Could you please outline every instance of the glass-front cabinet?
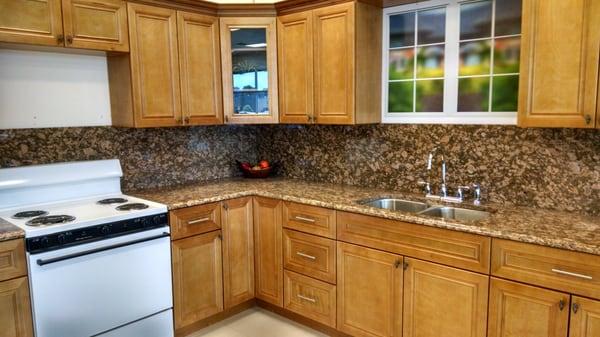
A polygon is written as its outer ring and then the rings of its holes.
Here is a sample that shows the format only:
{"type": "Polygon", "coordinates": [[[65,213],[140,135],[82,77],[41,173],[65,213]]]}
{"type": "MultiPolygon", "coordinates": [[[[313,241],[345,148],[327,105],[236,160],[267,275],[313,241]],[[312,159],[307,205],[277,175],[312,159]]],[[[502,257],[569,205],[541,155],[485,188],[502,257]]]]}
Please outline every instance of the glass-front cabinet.
{"type": "Polygon", "coordinates": [[[242,123],[246,124],[257,123],[278,123],[276,37],[276,23],[275,18],[260,18],[248,17],[246,18],[221,18],[221,40],[224,108],[225,122],[232,124],[242,123]]]}

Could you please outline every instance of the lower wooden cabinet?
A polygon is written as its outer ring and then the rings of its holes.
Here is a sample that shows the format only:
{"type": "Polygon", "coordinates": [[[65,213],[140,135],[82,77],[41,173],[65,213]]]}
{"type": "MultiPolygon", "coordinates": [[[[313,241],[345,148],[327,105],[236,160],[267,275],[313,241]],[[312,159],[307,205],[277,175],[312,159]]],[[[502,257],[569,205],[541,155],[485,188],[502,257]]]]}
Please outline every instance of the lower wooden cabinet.
{"type": "MultiPolygon", "coordinates": [[[[489,276],[409,258],[404,258],[405,271],[404,278],[403,337],[486,337],[486,332],[489,276]]],[[[526,334],[518,334],[513,336],[529,336],[526,334]]]]}
{"type": "Polygon", "coordinates": [[[256,296],[257,298],[281,307],[283,306],[283,268],[282,261],[283,257],[282,248],[282,201],[268,198],[255,197],[253,203],[254,222],[255,266],[256,296]]]}
{"type": "Polygon", "coordinates": [[[221,230],[194,236],[172,242],[173,286],[175,328],[179,329],[222,311],[223,307],[222,257],[221,250],[221,230]]]}
{"type": "Polygon", "coordinates": [[[570,328],[570,333],[569,337],[595,337],[600,336],[600,301],[596,301],[575,296],[572,298],[570,328]]]}
{"type": "Polygon", "coordinates": [[[22,277],[11,280],[0,282],[0,337],[29,337],[33,336],[33,331],[28,281],[28,277],[22,277]]]}
{"type": "Polygon", "coordinates": [[[337,242],[337,329],[353,336],[365,336],[398,337],[402,335],[402,314],[403,260],[402,256],[344,243],[337,242]]]}
{"type": "Polygon", "coordinates": [[[252,197],[238,198],[240,199],[229,200],[222,203],[223,208],[222,219],[223,241],[223,278],[224,304],[226,309],[251,299],[255,298],[254,259],[254,246],[252,197]]]}

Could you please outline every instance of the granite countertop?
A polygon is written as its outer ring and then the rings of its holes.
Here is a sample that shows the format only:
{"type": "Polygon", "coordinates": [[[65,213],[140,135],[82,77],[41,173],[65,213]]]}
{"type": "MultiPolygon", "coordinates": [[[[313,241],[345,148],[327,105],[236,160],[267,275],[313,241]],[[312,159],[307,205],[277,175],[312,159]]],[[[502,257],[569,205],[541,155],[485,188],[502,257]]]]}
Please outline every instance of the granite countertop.
{"type": "Polygon", "coordinates": [[[139,197],[166,204],[170,210],[245,196],[253,195],[274,198],[351,212],[375,216],[429,226],[448,229],[535,244],[600,255],[600,218],[571,213],[523,207],[488,205],[476,207],[463,204],[458,207],[482,209],[491,212],[491,216],[487,219],[471,223],[447,220],[401,212],[378,209],[358,204],[357,200],[374,198],[383,196],[404,198],[409,200],[424,201],[423,196],[383,190],[328,184],[316,183],[286,179],[247,180],[242,179],[233,179],[150,190],[129,191],[129,193],[139,197]]]}
{"type": "Polygon", "coordinates": [[[12,239],[23,238],[25,235],[24,231],[16,226],[0,218],[0,242],[10,240],[12,239]]]}

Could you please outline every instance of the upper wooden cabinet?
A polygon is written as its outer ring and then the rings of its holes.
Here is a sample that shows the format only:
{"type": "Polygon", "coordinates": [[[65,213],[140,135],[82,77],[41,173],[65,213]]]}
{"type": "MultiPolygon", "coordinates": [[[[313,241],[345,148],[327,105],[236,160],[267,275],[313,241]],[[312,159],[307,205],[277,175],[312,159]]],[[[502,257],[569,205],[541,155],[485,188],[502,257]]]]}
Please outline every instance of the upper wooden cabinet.
{"type": "Polygon", "coordinates": [[[598,83],[598,68],[600,57],[600,3],[596,0],[523,0],[523,12],[521,65],[519,105],[519,125],[523,127],[570,127],[593,128],[597,119],[598,83]]]}
{"type": "Polygon", "coordinates": [[[379,122],[381,101],[380,81],[381,75],[381,9],[361,2],[351,2],[278,17],[280,68],[279,77],[281,97],[281,123],[355,124],[379,122]]]}
{"type": "Polygon", "coordinates": [[[64,46],[64,39],[61,6],[61,0],[45,0],[40,1],[22,0],[4,0],[0,2],[0,41],[6,42],[34,44],[56,46],[64,46]]]}
{"type": "Polygon", "coordinates": [[[234,18],[228,17],[220,19],[221,48],[223,83],[223,102],[225,119],[226,123],[239,124],[278,123],[278,118],[277,55],[276,22],[274,17],[252,17],[234,18]]]}

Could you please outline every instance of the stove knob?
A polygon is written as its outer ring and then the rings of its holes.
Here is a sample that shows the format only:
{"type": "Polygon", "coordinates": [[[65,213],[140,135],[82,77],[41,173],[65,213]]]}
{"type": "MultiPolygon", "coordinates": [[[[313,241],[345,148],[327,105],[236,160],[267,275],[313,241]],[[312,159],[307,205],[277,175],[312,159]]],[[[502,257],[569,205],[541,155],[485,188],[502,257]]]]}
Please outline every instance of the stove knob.
{"type": "Polygon", "coordinates": [[[59,234],[57,237],[58,243],[60,244],[64,244],[66,242],[66,238],[65,234],[59,234]]]}
{"type": "Polygon", "coordinates": [[[161,223],[161,217],[157,215],[153,217],[153,221],[155,225],[160,225],[161,223]]]}
{"type": "Polygon", "coordinates": [[[110,233],[110,227],[108,226],[102,226],[100,230],[101,232],[101,234],[106,235],[110,233]]]}
{"type": "Polygon", "coordinates": [[[48,237],[45,237],[41,238],[40,242],[42,247],[46,247],[49,246],[50,241],[48,237]]]}
{"type": "Polygon", "coordinates": [[[152,225],[151,219],[149,218],[142,218],[141,222],[142,222],[143,227],[147,227],[152,225]]]}

